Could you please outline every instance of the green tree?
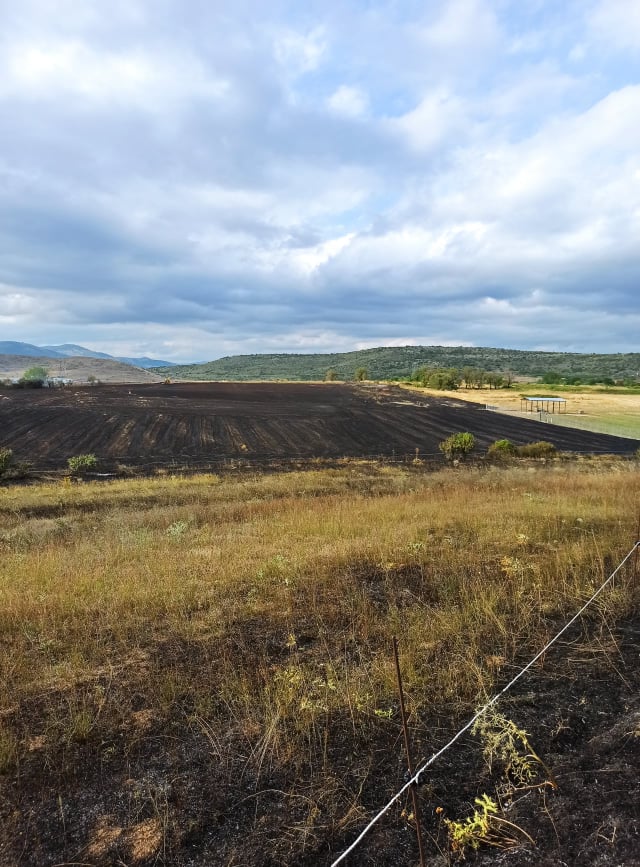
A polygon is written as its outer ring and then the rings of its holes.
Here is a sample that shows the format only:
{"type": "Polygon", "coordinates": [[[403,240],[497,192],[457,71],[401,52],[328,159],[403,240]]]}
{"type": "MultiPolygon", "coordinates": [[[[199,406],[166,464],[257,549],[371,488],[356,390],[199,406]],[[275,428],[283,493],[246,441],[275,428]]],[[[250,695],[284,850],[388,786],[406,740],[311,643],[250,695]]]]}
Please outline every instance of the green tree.
{"type": "Polygon", "coordinates": [[[458,459],[463,459],[474,449],[476,442],[475,438],[470,432],[463,432],[453,434],[439,444],[439,449],[444,455],[446,459],[452,461],[458,459]]]}
{"type": "Polygon", "coordinates": [[[469,366],[464,366],[461,373],[461,376],[467,389],[474,387],[476,382],[477,372],[476,368],[469,366]]]}
{"type": "Polygon", "coordinates": [[[27,369],[19,381],[21,385],[33,388],[42,387],[48,376],[48,370],[42,366],[34,366],[27,369]]]}
{"type": "Polygon", "coordinates": [[[336,370],[330,367],[326,372],[324,377],[325,381],[335,381],[339,378],[336,370]]]}
{"type": "Polygon", "coordinates": [[[368,379],[368,371],[366,367],[359,367],[355,373],[355,377],[356,381],[362,382],[368,379]]]}

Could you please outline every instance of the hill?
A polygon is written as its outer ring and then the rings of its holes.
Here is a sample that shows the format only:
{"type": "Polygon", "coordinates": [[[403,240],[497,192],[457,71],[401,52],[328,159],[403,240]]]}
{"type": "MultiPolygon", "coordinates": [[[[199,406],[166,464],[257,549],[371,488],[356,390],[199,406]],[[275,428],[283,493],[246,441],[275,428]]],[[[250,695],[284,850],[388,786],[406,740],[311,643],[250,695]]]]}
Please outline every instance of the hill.
{"type": "Polygon", "coordinates": [[[47,345],[40,346],[16,341],[0,341],[0,354],[24,356],[43,358],[68,358],[72,357],[95,358],[120,361],[144,369],[157,366],[170,367],[174,366],[173,362],[145,357],[117,357],[106,353],[88,349],[80,345],[75,344],[47,345]]]}
{"type": "Polygon", "coordinates": [[[9,379],[16,379],[22,376],[27,369],[33,366],[44,366],[48,371],[50,376],[60,376],[70,379],[74,382],[85,383],[92,377],[104,383],[151,383],[158,382],[160,378],[154,371],[141,369],[117,360],[86,357],[57,358],[27,355],[18,355],[0,354],[0,380],[9,379]]]}
{"type": "Polygon", "coordinates": [[[606,376],[614,379],[637,378],[640,373],[640,353],[616,354],[591,354],[531,351],[480,347],[405,346],[401,347],[381,347],[344,353],[322,354],[264,354],[229,356],[201,364],[153,368],[161,376],[191,380],[323,380],[328,369],[334,369],[339,379],[353,379],[358,368],[365,368],[370,379],[390,379],[407,377],[418,368],[425,365],[460,368],[468,366],[499,372],[510,372],[517,376],[538,377],[552,370],[563,376],[606,376]]]}

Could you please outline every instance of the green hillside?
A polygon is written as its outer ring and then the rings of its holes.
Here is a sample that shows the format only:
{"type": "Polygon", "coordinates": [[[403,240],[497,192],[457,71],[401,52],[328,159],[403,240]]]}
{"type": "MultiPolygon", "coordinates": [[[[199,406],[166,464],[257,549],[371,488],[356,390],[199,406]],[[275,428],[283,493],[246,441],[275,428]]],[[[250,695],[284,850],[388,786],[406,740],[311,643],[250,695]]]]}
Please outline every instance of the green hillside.
{"type": "Polygon", "coordinates": [[[640,353],[614,354],[589,354],[530,351],[475,347],[405,346],[401,347],[381,347],[345,353],[323,354],[264,354],[229,356],[206,363],[154,368],[158,374],[175,379],[204,380],[323,380],[328,369],[334,369],[338,379],[348,380],[353,379],[358,368],[365,368],[369,379],[385,379],[404,378],[423,365],[461,368],[467,366],[498,372],[510,372],[515,375],[536,377],[552,371],[564,376],[577,376],[586,379],[594,376],[636,380],[640,375],[640,353]]]}

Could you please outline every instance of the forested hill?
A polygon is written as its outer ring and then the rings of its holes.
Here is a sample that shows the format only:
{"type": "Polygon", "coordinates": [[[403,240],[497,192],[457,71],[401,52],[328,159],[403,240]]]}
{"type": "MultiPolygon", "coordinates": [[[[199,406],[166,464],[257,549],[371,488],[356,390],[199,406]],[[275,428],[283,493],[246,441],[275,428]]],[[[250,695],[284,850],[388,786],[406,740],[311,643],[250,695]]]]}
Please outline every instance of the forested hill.
{"type": "Polygon", "coordinates": [[[205,363],[153,369],[155,373],[175,379],[206,380],[323,380],[329,370],[334,370],[338,379],[353,380],[359,368],[365,368],[367,379],[390,379],[407,377],[423,365],[462,368],[466,366],[533,377],[553,371],[564,376],[627,378],[637,379],[640,374],[640,353],[616,354],[586,354],[469,347],[405,346],[401,347],[381,347],[345,353],[327,354],[264,354],[231,356],[205,363]]]}

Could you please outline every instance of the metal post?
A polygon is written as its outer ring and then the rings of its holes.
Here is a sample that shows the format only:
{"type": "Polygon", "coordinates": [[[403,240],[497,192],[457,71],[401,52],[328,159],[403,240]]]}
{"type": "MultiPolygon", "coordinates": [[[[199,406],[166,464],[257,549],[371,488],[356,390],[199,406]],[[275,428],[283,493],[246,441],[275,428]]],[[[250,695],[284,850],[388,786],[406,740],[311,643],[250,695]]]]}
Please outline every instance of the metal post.
{"type": "MultiPolygon", "coordinates": [[[[393,638],[393,647],[399,697],[402,724],[405,748],[407,759],[408,771],[412,778],[414,773],[407,722],[401,674],[398,651],[398,642],[395,636],[393,638]]],[[[415,782],[410,788],[411,792],[418,845],[420,862],[421,867],[425,867],[425,860],[421,830],[421,820],[418,797],[415,782]]]]}

